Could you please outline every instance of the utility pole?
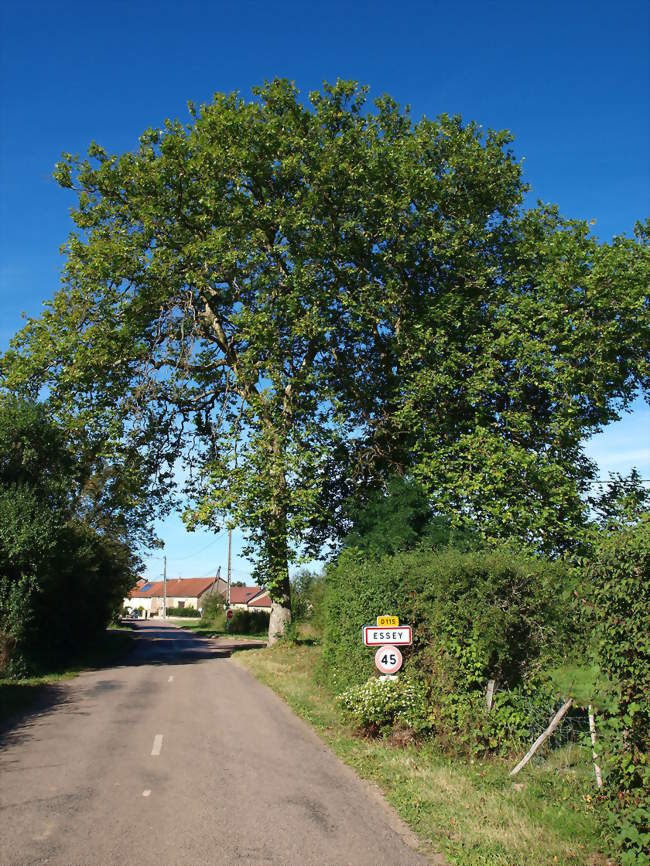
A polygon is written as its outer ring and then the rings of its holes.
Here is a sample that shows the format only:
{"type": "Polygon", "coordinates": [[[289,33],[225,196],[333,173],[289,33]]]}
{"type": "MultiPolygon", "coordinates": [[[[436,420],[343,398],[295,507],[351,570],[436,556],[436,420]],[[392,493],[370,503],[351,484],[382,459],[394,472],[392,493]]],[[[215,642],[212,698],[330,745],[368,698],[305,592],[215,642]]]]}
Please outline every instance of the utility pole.
{"type": "Polygon", "coordinates": [[[166,603],[167,597],[166,593],[167,571],[167,561],[166,554],[163,558],[164,560],[163,583],[163,619],[166,619],[166,603]]]}
{"type": "Polygon", "coordinates": [[[228,557],[227,580],[227,595],[226,600],[227,608],[231,607],[230,606],[231,584],[231,559],[232,537],[232,531],[233,530],[229,529],[228,542],[228,557]]]}

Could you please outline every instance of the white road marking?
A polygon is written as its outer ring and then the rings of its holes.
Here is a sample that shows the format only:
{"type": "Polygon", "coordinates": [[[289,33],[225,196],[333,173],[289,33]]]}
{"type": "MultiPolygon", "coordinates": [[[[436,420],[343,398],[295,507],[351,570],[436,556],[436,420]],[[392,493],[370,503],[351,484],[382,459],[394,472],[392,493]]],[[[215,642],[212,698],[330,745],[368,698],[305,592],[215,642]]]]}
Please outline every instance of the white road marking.
{"type": "Polygon", "coordinates": [[[173,682],[174,678],[173,674],[172,676],[171,674],[168,679],[168,682],[173,682]]]}
{"type": "Polygon", "coordinates": [[[162,747],[163,738],[163,734],[156,734],[154,738],[153,745],[151,753],[152,756],[156,756],[160,755],[162,747]]]}
{"type": "Polygon", "coordinates": [[[142,796],[145,797],[149,797],[151,793],[151,791],[150,789],[146,789],[145,791],[144,789],[142,796]]]}

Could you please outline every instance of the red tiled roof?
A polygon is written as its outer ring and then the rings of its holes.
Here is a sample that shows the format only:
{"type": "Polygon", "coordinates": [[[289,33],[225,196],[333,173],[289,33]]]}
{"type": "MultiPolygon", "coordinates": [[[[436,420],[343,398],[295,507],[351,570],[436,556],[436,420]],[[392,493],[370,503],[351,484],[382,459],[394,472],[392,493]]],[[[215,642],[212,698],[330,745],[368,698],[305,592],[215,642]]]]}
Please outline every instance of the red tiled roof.
{"type": "Polygon", "coordinates": [[[272,603],[270,598],[266,592],[264,592],[249,603],[249,607],[270,608],[272,603]]]}
{"type": "Polygon", "coordinates": [[[252,599],[261,594],[264,591],[258,586],[231,586],[230,595],[230,604],[250,604],[252,599]]]}
{"type": "MultiPolygon", "coordinates": [[[[167,581],[167,585],[166,592],[167,598],[180,597],[196,598],[208,589],[212,587],[216,580],[213,576],[206,578],[200,578],[172,579],[167,581]]],[[[158,581],[143,585],[145,588],[139,586],[129,592],[129,598],[162,598],[164,594],[163,585],[163,581],[158,581]]]]}

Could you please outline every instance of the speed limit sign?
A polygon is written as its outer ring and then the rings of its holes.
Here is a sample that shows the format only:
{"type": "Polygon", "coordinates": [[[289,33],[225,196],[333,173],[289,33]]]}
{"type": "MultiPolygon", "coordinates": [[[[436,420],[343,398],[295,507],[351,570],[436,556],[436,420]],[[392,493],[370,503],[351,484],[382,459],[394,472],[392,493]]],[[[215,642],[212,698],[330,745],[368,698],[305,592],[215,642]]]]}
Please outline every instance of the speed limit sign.
{"type": "Polygon", "coordinates": [[[400,651],[396,646],[390,645],[386,645],[379,648],[375,655],[375,664],[378,670],[383,674],[395,674],[401,668],[403,661],[402,655],[400,651]]]}

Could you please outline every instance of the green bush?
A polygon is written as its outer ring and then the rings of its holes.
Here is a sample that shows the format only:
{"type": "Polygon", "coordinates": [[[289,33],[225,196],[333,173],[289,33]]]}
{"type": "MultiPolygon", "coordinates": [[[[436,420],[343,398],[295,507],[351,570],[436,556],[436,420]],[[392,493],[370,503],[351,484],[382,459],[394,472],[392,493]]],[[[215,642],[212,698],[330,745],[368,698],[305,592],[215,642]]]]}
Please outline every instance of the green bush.
{"type": "Polygon", "coordinates": [[[168,606],[166,609],[166,615],[173,617],[186,617],[184,618],[192,617],[197,618],[201,615],[197,609],[190,607],[178,607],[168,606]]]}
{"type": "Polygon", "coordinates": [[[363,683],[375,669],[372,652],[362,644],[362,625],[373,623],[378,614],[397,614],[402,622],[413,626],[414,645],[403,649],[406,667],[415,666],[419,671],[443,677],[452,685],[466,690],[486,684],[493,677],[500,687],[514,687],[537,670],[543,656],[558,648],[564,627],[562,600],[566,571],[562,566],[504,546],[493,550],[465,553],[454,550],[436,551],[421,549],[373,561],[364,561],[356,551],[344,551],[326,577],[324,656],[329,682],[338,690],[363,683]]]}
{"type": "Polygon", "coordinates": [[[201,622],[202,626],[214,628],[216,630],[223,630],[225,627],[225,617],[224,600],[222,596],[217,593],[213,593],[204,601],[202,609],[201,622]]]}
{"type": "Polygon", "coordinates": [[[479,689],[446,691],[438,688],[434,681],[430,696],[431,729],[442,746],[451,753],[481,756],[491,753],[508,755],[526,745],[545,728],[558,706],[558,697],[549,682],[540,678],[534,677],[512,689],[496,690],[491,711],[487,710],[485,690],[479,689]]]}
{"type": "Polygon", "coordinates": [[[386,734],[398,727],[403,727],[419,733],[429,730],[432,724],[427,696],[427,686],[422,680],[401,677],[397,680],[388,680],[382,681],[374,677],[361,685],[352,687],[338,696],[337,700],[348,720],[366,732],[372,734],[386,734]]]}
{"type": "Polygon", "coordinates": [[[75,498],[80,467],[75,465],[76,455],[66,443],[64,433],[52,423],[45,405],[22,401],[3,395],[0,401],[0,669],[5,675],[18,677],[55,665],[78,653],[105,628],[122,605],[123,599],[135,578],[136,561],[126,544],[119,540],[119,533],[101,530],[88,522],[86,511],[75,498]]]}
{"type": "Polygon", "coordinates": [[[650,515],[644,515],[637,524],[602,532],[596,543],[593,558],[587,569],[591,589],[590,596],[597,627],[599,663],[611,682],[613,696],[609,708],[609,718],[600,737],[606,774],[611,824],[615,832],[614,840],[624,866],[639,866],[650,863],[650,629],[649,625],[650,597],[650,515]]]}
{"type": "Polygon", "coordinates": [[[291,579],[291,594],[292,624],[309,623],[318,632],[322,632],[324,616],[324,603],[325,583],[324,576],[304,568],[291,579]]]}
{"type": "Polygon", "coordinates": [[[268,612],[262,611],[251,611],[243,609],[234,609],[233,616],[228,625],[228,632],[235,634],[257,634],[266,633],[268,629],[270,616],[268,612]]]}
{"type": "Polygon", "coordinates": [[[555,700],[552,690],[540,680],[540,671],[548,657],[559,650],[561,638],[566,636],[566,618],[561,604],[567,573],[562,566],[505,546],[491,550],[470,552],[418,550],[365,562],[356,551],[344,551],[335,567],[328,570],[323,655],[326,679],[336,694],[363,683],[374,673],[373,652],[362,645],[362,625],[374,622],[378,614],[393,614],[413,627],[413,646],[402,648],[406,676],[422,677],[429,687],[432,730],[451,745],[478,751],[501,751],[529,736],[535,717],[550,717],[555,700]],[[488,715],[485,705],[485,690],[489,679],[496,679],[497,687],[493,711],[488,715]]]}

